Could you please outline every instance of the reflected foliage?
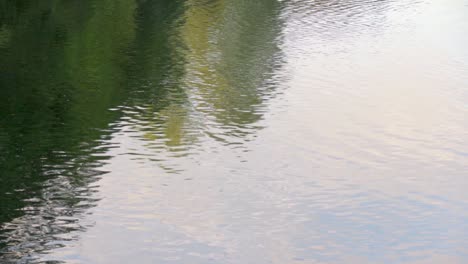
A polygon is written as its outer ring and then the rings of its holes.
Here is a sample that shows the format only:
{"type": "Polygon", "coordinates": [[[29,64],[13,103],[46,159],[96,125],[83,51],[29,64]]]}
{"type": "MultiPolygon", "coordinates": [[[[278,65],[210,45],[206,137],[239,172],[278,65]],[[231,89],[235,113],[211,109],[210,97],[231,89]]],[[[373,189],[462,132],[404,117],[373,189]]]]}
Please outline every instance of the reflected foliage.
{"type": "Polygon", "coordinates": [[[258,129],[265,101],[273,94],[274,87],[268,83],[268,78],[280,64],[278,48],[281,24],[278,18],[279,4],[275,1],[193,1],[99,0],[71,1],[55,0],[33,1],[0,0],[0,259],[2,263],[28,262],[76,238],[73,232],[86,230],[85,217],[88,208],[95,206],[100,199],[95,190],[97,180],[106,172],[102,169],[112,148],[119,148],[119,143],[110,143],[114,135],[128,128],[152,151],[154,160],[160,160],[157,155],[188,155],[189,150],[209,139],[226,144],[243,142],[258,129]]]}

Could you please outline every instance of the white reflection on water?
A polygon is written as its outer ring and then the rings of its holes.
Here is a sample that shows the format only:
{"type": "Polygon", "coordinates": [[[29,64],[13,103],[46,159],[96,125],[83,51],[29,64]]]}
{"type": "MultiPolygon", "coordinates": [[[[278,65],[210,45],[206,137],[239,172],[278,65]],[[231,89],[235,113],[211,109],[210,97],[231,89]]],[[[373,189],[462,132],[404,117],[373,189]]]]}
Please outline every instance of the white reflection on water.
{"type": "MultiPolygon", "coordinates": [[[[173,261],[180,263],[460,263],[467,261],[468,216],[466,186],[468,132],[466,111],[467,59],[463,43],[467,44],[467,7],[461,1],[385,2],[323,2],[326,8],[314,10],[321,2],[296,1],[286,5],[282,15],[286,20],[283,50],[287,57],[285,71],[292,79],[280,85],[286,88],[284,94],[270,102],[264,118],[256,124],[265,128],[257,132],[257,139],[243,143],[248,152],[238,153],[235,148],[223,146],[208,137],[203,138],[195,156],[172,160],[180,169],[180,175],[172,176],[152,164],[135,163],[130,156],[110,153],[115,157],[105,169],[115,173],[101,181],[100,194],[104,199],[92,214],[97,226],[85,233],[76,249],[84,257],[104,263],[137,259],[142,263],[173,261]]],[[[112,140],[122,144],[121,152],[130,147],[137,151],[146,151],[140,140],[121,134],[112,140]]],[[[197,68],[188,71],[197,75],[197,68]]]]}

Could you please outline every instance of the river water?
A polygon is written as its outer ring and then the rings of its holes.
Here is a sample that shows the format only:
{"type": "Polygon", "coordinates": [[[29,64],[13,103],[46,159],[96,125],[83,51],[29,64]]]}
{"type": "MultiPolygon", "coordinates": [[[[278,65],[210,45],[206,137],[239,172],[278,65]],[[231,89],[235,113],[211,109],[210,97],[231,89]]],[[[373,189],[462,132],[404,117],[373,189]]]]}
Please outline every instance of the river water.
{"type": "Polygon", "coordinates": [[[252,0],[89,0],[75,1],[53,0],[0,0],[0,263],[300,263],[468,263],[468,2],[464,0],[252,0]]]}

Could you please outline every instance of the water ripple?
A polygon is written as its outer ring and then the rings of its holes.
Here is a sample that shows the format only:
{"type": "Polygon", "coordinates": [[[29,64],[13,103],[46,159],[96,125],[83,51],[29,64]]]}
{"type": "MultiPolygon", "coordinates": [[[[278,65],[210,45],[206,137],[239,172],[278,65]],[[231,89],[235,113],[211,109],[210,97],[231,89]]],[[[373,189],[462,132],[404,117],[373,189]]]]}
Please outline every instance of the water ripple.
{"type": "Polygon", "coordinates": [[[0,1],[0,199],[0,263],[348,263],[467,263],[468,198],[466,192],[467,144],[468,29],[465,0],[442,1],[436,0],[334,0],[326,1],[226,0],[96,1],[0,1]]]}

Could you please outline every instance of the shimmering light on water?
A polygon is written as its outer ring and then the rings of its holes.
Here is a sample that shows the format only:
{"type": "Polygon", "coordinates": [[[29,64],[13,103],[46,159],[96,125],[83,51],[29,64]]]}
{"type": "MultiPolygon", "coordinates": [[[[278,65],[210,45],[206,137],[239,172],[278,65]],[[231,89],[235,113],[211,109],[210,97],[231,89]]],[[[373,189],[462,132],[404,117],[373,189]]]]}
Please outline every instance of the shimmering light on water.
{"type": "Polygon", "coordinates": [[[144,1],[124,0],[102,1],[0,1],[0,263],[412,263],[468,263],[468,199],[467,188],[468,158],[468,6],[465,0],[309,1],[240,0],[236,1],[144,1]]]}

